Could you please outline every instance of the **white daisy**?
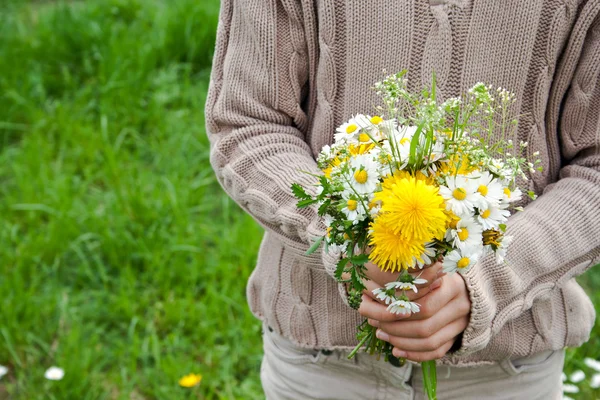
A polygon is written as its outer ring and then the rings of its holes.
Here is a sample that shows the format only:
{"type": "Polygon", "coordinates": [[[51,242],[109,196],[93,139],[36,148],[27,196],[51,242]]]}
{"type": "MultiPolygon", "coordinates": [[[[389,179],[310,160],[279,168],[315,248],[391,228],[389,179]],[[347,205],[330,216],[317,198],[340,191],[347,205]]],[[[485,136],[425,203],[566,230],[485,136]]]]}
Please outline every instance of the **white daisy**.
{"type": "Polygon", "coordinates": [[[454,214],[460,217],[471,216],[474,214],[474,207],[480,203],[482,198],[481,194],[477,190],[474,180],[468,178],[463,176],[458,176],[454,177],[448,177],[446,180],[447,186],[440,186],[440,193],[446,201],[447,206],[447,210],[451,210],[454,214]]]}
{"type": "Polygon", "coordinates": [[[570,381],[574,383],[578,383],[584,380],[585,378],[586,377],[584,372],[580,370],[576,370],[578,371],[573,372],[570,377],[570,381]]]}
{"type": "Polygon", "coordinates": [[[420,306],[418,303],[401,300],[396,300],[387,307],[387,310],[392,313],[395,314],[408,315],[406,314],[416,313],[420,311],[420,306]]]}
{"type": "Polygon", "coordinates": [[[504,209],[505,208],[507,207],[509,203],[514,203],[520,201],[522,198],[522,193],[520,189],[516,187],[512,192],[508,186],[506,186],[503,190],[503,196],[501,201],[501,205],[504,209]]]}
{"type": "Polygon", "coordinates": [[[430,242],[425,244],[424,254],[421,254],[419,258],[413,256],[413,262],[417,265],[420,270],[426,265],[432,264],[435,260],[436,251],[435,250],[435,242],[430,242]]]}
{"type": "Polygon", "coordinates": [[[486,208],[491,207],[498,206],[503,198],[504,197],[503,188],[500,182],[492,175],[489,172],[485,171],[474,181],[477,188],[478,193],[480,193],[482,197],[482,201],[480,202],[481,208],[486,208]]]}
{"type": "Polygon", "coordinates": [[[372,291],[372,292],[376,297],[378,299],[385,303],[387,306],[396,300],[396,298],[388,294],[387,290],[385,290],[381,288],[377,288],[372,291]]]}
{"type": "Polygon", "coordinates": [[[44,377],[49,380],[56,380],[54,381],[62,380],[64,376],[64,370],[58,367],[52,366],[45,371],[44,377]]]}
{"type": "Polygon", "coordinates": [[[7,374],[9,370],[8,369],[7,367],[0,365],[0,379],[7,374]]]}
{"type": "Polygon", "coordinates": [[[443,262],[443,268],[444,272],[451,274],[455,272],[465,273],[477,262],[479,258],[479,254],[475,251],[471,251],[470,249],[466,249],[462,250],[455,250],[449,253],[445,258],[443,262]]]}
{"type": "Polygon", "coordinates": [[[334,136],[335,142],[336,144],[341,143],[347,144],[354,143],[358,143],[358,136],[360,132],[360,126],[358,122],[353,118],[344,123],[336,129],[336,132],[334,136]]]}
{"type": "Polygon", "coordinates": [[[371,122],[372,117],[369,115],[360,114],[356,114],[352,119],[361,129],[366,129],[371,130],[375,128],[377,127],[371,122]]]}
{"type": "Polygon", "coordinates": [[[584,361],[585,365],[594,370],[600,372],[600,361],[587,357],[583,359],[585,360],[584,361]]]}
{"type": "Polygon", "coordinates": [[[483,230],[494,229],[498,229],[499,225],[505,223],[510,215],[510,211],[496,207],[491,207],[486,209],[479,209],[479,214],[476,218],[483,228],[483,230]]]}
{"type": "Polygon", "coordinates": [[[495,253],[496,257],[497,264],[502,264],[505,260],[506,255],[508,247],[514,238],[511,236],[504,236],[500,244],[495,253]]]}
{"type": "Polygon", "coordinates": [[[354,158],[350,162],[350,176],[347,177],[350,182],[353,189],[360,194],[374,193],[379,183],[379,179],[378,166],[371,155],[366,154],[364,155],[360,155],[354,158]]]}
{"type": "Polygon", "coordinates": [[[341,210],[346,216],[348,220],[353,222],[355,224],[365,219],[366,215],[366,211],[361,201],[354,198],[346,198],[345,201],[345,206],[341,210]]]}
{"type": "Polygon", "coordinates": [[[385,285],[386,289],[391,290],[389,289],[402,290],[413,290],[416,294],[418,291],[417,286],[410,282],[406,282],[394,281],[395,282],[390,282],[385,285]]]}
{"type": "Polygon", "coordinates": [[[492,173],[505,179],[509,179],[511,178],[513,173],[511,168],[506,166],[506,164],[501,160],[497,159],[493,159],[488,166],[489,169],[492,173]]]}
{"type": "Polygon", "coordinates": [[[482,247],[482,228],[473,218],[465,218],[458,221],[456,230],[451,231],[453,242],[453,246],[461,249],[482,247]]]}

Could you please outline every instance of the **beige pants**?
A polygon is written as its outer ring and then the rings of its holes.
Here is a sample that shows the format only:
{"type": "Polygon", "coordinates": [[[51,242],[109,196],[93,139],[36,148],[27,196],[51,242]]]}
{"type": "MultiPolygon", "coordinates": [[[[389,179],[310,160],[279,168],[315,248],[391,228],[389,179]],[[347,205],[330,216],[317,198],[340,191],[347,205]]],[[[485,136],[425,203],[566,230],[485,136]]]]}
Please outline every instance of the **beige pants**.
{"type": "MultiPolygon", "coordinates": [[[[265,327],[263,336],[264,342],[264,356],[261,368],[262,385],[268,400],[330,399],[335,400],[399,400],[428,399],[423,390],[423,379],[421,368],[416,364],[408,363],[398,368],[365,353],[360,353],[352,360],[348,360],[344,351],[323,351],[300,348],[265,327]]],[[[462,368],[438,366],[438,399],[497,399],[550,400],[563,398],[561,376],[564,360],[564,351],[550,351],[527,358],[502,362],[494,365],[462,368]]]]}

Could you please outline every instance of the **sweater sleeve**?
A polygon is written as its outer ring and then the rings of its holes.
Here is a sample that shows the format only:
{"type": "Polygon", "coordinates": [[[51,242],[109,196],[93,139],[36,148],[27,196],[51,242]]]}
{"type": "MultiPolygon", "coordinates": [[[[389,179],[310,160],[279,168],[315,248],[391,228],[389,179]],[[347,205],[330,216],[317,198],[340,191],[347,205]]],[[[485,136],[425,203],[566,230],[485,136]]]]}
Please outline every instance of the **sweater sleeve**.
{"type": "Polygon", "coordinates": [[[507,233],[515,238],[507,251],[507,264],[497,265],[493,256],[486,257],[464,276],[472,303],[470,322],[463,334],[461,347],[456,355],[465,355],[483,349],[494,335],[510,320],[515,318],[530,308],[535,300],[547,295],[600,261],[600,21],[596,17],[596,22],[571,37],[558,72],[554,90],[561,90],[556,107],[555,120],[561,145],[562,167],[557,181],[547,187],[538,199],[510,218],[507,233]]]}
{"type": "Polygon", "coordinates": [[[218,180],[229,196],[267,230],[275,235],[285,246],[306,263],[322,265],[321,253],[317,251],[308,257],[305,252],[316,237],[324,235],[325,229],[316,207],[299,209],[289,186],[295,182],[307,187],[314,186],[317,180],[306,173],[320,174],[313,154],[305,139],[308,127],[307,115],[302,106],[307,93],[308,77],[307,45],[302,24],[300,2],[285,2],[238,0],[222,0],[213,65],[205,109],[207,132],[211,147],[210,158],[218,180]]]}

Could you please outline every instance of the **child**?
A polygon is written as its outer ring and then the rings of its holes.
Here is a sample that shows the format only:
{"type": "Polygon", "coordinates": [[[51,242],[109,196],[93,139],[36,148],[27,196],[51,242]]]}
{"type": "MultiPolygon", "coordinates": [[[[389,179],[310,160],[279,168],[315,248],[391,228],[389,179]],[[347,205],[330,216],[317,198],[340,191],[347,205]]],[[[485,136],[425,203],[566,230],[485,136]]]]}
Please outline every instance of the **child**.
{"type": "MultiPolygon", "coordinates": [[[[395,366],[361,353],[352,361],[345,357],[356,344],[356,327],[366,316],[379,330],[378,336],[396,346],[394,353],[413,361],[439,359],[438,392],[442,398],[560,399],[564,347],[580,345],[588,339],[595,318],[593,305],[573,278],[598,262],[600,250],[600,0],[564,1],[560,0],[498,1],[464,0],[363,1],[345,0],[223,0],[206,113],[213,169],[226,192],[266,229],[256,266],[246,290],[252,312],[265,323],[262,381],[268,399],[423,399],[421,368],[411,363],[395,366]],[[515,238],[507,254],[508,265],[497,265],[492,258],[484,258],[465,276],[442,276],[419,301],[428,305],[427,312],[399,320],[381,311],[382,305],[365,295],[359,313],[347,306],[344,287],[332,278],[334,263],[324,254],[304,255],[311,240],[324,234],[324,227],[314,208],[298,209],[289,185],[296,181],[306,187],[313,182],[304,171],[320,174],[314,158],[323,146],[332,142],[335,128],[354,113],[370,113],[379,101],[370,87],[381,78],[383,68],[392,73],[407,68],[411,90],[430,85],[432,70],[436,72],[440,97],[457,96],[479,81],[503,87],[517,94],[518,139],[529,143],[527,156],[541,159],[544,169],[525,184],[541,197],[533,203],[521,202],[526,210],[511,217],[508,233],[515,238]]],[[[383,284],[388,277],[375,278],[377,267],[371,268],[374,284],[383,284]]]]}

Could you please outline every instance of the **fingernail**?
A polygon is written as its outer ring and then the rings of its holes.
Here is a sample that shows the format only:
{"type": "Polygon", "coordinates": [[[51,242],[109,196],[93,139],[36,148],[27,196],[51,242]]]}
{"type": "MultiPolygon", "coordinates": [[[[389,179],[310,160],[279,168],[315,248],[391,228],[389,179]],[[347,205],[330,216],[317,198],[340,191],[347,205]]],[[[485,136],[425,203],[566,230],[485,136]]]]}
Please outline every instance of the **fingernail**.
{"type": "Polygon", "coordinates": [[[379,321],[377,320],[372,319],[368,319],[368,323],[372,326],[375,327],[379,327],[379,321]]]}
{"type": "Polygon", "coordinates": [[[388,341],[389,339],[389,335],[386,333],[379,329],[376,333],[377,338],[384,341],[388,341]]]}
{"type": "Polygon", "coordinates": [[[447,275],[445,274],[447,273],[443,270],[439,270],[437,273],[438,278],[439,277],[447,275]]]}
{"type": "Polygon", "coordinates": [[[430,286],[430,290],[434,290],[438,289],[441,285],[442,284],[442,280],[439,278],[438,277],[430,286]]]}
{"type": "Polygon", "coordinates": [[[407,353],[405,351],[395,348],[393,350],[393,355],[397,357],[398,358],[405,358],[407,357],[407,353]]]}

